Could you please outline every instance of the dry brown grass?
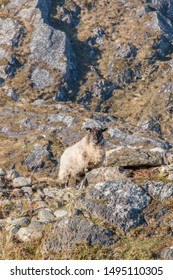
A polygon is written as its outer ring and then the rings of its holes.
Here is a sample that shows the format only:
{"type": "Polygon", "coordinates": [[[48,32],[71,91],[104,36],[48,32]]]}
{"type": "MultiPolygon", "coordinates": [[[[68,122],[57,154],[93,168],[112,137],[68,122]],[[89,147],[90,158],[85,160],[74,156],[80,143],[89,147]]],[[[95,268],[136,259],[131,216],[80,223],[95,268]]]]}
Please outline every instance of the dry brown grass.
{"type": "Polygon", "coordinates": [[[23,243],[20,242],[16,240],[16,239],[13,235],[8,233],[4,231],[2,233],[0,230],[0,260],[26,260],[28,259],[33,260],[42,259],[42,257],[40,254],[39,249],[40,241],[37,240],[29,242],[23,243]]]}
{"type": "Polygon", "coordinates": [[[9,3],[11,1],[7,0],[0,0],[0,8],[1,6],[1,5],[5,5],[9,3]]]}
{"type": "Polygon", "coordinates": [[[148,181],[154,180],[158,181],[157,180],[161,179],[159,169],[158,167],[147,167],[149,168],[145,167],[141,167],[133,169],[133,180],[138,183],[141,183],[145,181],[146,180],[150,180],[148,181]]]}

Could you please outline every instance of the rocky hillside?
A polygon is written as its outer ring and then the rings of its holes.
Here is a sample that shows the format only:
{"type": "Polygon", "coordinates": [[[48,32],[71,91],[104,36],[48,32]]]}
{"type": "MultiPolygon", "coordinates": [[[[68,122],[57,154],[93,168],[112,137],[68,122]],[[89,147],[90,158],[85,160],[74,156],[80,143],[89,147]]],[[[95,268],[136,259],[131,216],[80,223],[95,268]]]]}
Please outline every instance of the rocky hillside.
{"type": "Polygon", "coordinates": [[[173,89],[172,73],[173,69],[173,2],[169,0],[111,0],[83,1],[71,0],[0,0],[0,186],[0,259],[173,259],[172,239],[173,233],[173,143],[172,135],[173,89]],[[89,126],[104,126],[108,128],[105,134],[106,150],[106,159],[102,167],[94,169],[86,174],[88,187],[61,189],[58,181],[59,159],[65,148],[73,144],[84,136],[86,123],[89,126]]]}

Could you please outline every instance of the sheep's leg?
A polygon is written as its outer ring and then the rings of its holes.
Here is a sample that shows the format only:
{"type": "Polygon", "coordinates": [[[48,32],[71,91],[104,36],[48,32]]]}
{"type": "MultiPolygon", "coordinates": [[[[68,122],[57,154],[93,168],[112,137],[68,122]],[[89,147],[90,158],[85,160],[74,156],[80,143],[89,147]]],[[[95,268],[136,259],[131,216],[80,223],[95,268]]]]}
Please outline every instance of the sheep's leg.
{"type": "Polygon", "coordinates": [[[79,185],[79,189],[81,189],[85,188],[88,184],[87,178],[85,177],[81,182],[79,185]]]}
{"type": "Polygon", "coordinates": [[[69,187],[73,188],[76,187],[76,178],[72,176],[71,176],[69,180],[69,187]]]}
{"type": "Polygon", "coordinates": [[[61,189],[64,189],[68,187],[68,183],[66,181],[65,183],[61,183],[60,186],[61,189]]]}
{"type": "Polygon", "coordinates": [[[59,184],[60,188],[62,188],[63,189],[68,187],[69,183],[69,177],[67,178],[68,177],[64,177],[59,180],[59,184]]]}

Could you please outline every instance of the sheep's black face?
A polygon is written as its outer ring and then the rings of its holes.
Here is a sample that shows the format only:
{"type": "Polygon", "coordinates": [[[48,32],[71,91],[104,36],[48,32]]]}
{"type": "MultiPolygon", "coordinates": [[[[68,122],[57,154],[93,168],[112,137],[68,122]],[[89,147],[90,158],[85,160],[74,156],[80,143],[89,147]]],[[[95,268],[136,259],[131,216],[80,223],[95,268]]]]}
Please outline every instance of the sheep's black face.
{"type": "Polygon", "coordinates": [[[96,130],[92,132],[92,141],[96,144],[102,143],[103,141],[103,135],[101,130],[96,130]]]}
{"type": "Polygon", "coordinates": [[[98,144],[103,144],[104,142],[103,131],[107,130],[105,129],[98,129],[95,128],[91,129],[86,129],[89,130],[90,134],[90,139],[93,143],[98,144]]]}

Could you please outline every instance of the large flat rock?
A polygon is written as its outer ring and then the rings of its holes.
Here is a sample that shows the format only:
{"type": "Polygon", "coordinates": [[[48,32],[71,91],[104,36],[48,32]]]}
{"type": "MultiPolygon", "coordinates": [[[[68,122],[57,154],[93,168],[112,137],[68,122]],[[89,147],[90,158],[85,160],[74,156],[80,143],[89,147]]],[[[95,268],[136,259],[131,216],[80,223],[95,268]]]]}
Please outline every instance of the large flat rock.
{"type": "Polygon", "coordinates": [[[134,149],[122,147],[122,148],[113,149],[108,151],[107,150],[105,165],[108,166],[116,165],[120,166],[129,167],[151,166],[161,166],[163,161],[161,152],[154,152],[142,149],[134,149]]]}

